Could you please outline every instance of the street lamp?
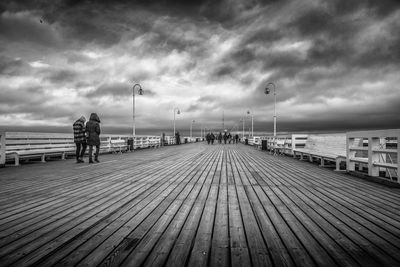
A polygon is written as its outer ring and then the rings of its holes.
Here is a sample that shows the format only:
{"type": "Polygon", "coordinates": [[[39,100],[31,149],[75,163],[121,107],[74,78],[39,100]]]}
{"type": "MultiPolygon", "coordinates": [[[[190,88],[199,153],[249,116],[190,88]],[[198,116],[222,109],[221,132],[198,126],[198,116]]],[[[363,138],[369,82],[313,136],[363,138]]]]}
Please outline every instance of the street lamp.
{"type": "Polygon", "coordinates": [[[248,115],[251,114],[251,135],[253,138],[253,113],[252,109],[248,110],[247,113],[248,115]]]}
{"type": "Polygon", "coordinates": [[[174,136],[176,133],[176,129],[175,118],[175,114],[178,114],[179,116],[180,112],[179,108],[175,107],[173,110],[174,115],[173,126],[174,129],[173,134],[174,136]]]}
{"type": "Polygon", "coordinates": [[[142,89],[140,84],[135,84],[132,89],[133,89],[133,122],[132,126],[133,130],[133,137],[135,137],[135,89],[136,85],[138,87],[137,92],[138,95],[143,95],[144,93],[143,89],[142,89]]]}
{"type": "Polygon", "coordinates": [[[242,133],[242,137],[244,140],[244,134],[245,120],[244,115],[241,120],[242,124],[243,122],[242,133]]]}
{"type": "Polygon", "coordinates": [[[273,116],[274,120],[274,140],[276,137],[276,87],[274,83],[270,82],[271,83],[268,83],[265,89],[265,93],[267,96],[270,92],[270,90],[269,86],[271,86],[272,84],[274,91],[274,118],[273,116]]]}
{"type": "Polygon", "coordinates": [[[190,137],[192,140],[192,130],[193,124],[195,121],[196,120],[192,120],[190,128],[190,137]]]}

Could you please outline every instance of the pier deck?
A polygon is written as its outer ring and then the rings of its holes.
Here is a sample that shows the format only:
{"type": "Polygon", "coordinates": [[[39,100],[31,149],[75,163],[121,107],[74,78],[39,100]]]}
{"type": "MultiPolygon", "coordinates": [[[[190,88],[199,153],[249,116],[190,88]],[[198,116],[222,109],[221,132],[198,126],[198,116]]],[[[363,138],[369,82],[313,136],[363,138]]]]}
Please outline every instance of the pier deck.
{"type": "Polygon", "coordinates": [[[387,187],[284,156],[274,156],[244,145],[222,145],[191,144],[145,150],[119,155],[100,155],[101,164],[77,164],[72,160],[30,164],[0,169],[0,265],[73,266],[118,266],[311,266],[400,266],[400,189],[387,187]]]}

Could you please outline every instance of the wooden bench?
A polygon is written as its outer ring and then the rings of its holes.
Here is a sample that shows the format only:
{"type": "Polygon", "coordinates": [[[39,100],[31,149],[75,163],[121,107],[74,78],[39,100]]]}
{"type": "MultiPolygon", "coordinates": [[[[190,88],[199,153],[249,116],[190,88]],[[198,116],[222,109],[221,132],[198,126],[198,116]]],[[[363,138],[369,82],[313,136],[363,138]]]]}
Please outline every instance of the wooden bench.
{"type": "Polygon", "coordinates": [[[128,139],[132,137],[128,136],[121,136],[115,135],[117,136],[112,135],[108,135],[104,137],[107,138],[106,142],[105,142],[108,147],[108,152],[115,153],[120,153],[125,152],[130,150],[130,148],[128,145],[128,139]]]}
{"type": "Polygon", "coordinates": [[[261,147],[261,137],[257,136],[252,136],[254,137],[250,137],[248,140],[248,145],[254,146],[254,148],[260,149],[261,147]]]}
{"type": "Polygon", "coordinates": [[[65,160],[66,154],[75,154],[75,145],[73,141],[73,137],[71,134],[49,133],[16,132],[3,132],[1,135],[1,164],[5,165],[6,161],[14,161],[15,166],[18,166],[21,159],[29,159],[40,158],[42,162],[46,162],[46,157],[58,156],[65,160]]]}
{"type": "Polygon", "coordinates": [[[159,136],[149,136],[148,139],[148,144],[150,148],[157,148],[161,146],[161,137],[159,136]]]}
{"type": "Polygon", "coordinates": [[[334,162],[336,167],[336,170],[339,171],[341,162],[346,162],[346,134],[322,134],[320,135],[309,135],[305,144],[304,148],[299,148],[293,149],[293,157],[297,157],[299,154],[301,160],[304,160],[304,156],[307,156],[309,161],[313,162],[314,157],[320,160],[320,166],[325,167],[325,161],[334,162]]]}
{"type": "Polygon", "coordinates": [[[398,177],[400,170],[399,157],[400,159],[400,129],[391,129],[387,130],[366,131],[354,132],[347,132],[347,171],[352,172],[356,171],[355,166],[357,162],[359,170],[362,170],[364,166],[368,168],[368,175],[374,177],[379,177],[381,171],[385,173],[386,177],[395,182],[400,183],[400,179],[398,177]]]}
{"type": "MultiPolygon", "coordinates": [[[[70,155],[75,155],[76,151],[76,146],[74,142],[73,134],[55,133],[44,133],[22,132],[0,132],[0,166],[5,166],[6,162],[14,162],[14,165],[18,166],[21,159],[32,159],[39,158],[41,162],[45,162],[47,157],[59,157],[63,159],[70,155]]],[[[110,135],[100,135],[100,153],[113,153],[127,151],[129,150],[128,142],[126,141],[132,136],[110,135]]],[[[88,148],[85,152],[88,153],[88,148]]]]}
{"type": "Polygon", "coordinates": [[[135,136],[134,141],[134,149],[141,148],[156,148],[161,146],[161,137],[159,136],[135,136]]]}

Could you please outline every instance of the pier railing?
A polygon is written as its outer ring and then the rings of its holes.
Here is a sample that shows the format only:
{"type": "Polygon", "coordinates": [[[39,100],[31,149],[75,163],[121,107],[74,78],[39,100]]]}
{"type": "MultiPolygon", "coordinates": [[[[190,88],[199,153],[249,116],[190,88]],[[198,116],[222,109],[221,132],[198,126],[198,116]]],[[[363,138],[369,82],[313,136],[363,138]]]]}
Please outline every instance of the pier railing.
{"type": "Polygon", "coordinates": [[[290,134],[288,135],[277,135],[275,139],[273,136],[259,136],[251,137],[247,140],[249,145],[257,146],[259,149],[262,145],[262,141],[266,142],[266,150],[278,150],[280,154],[293,155],[293,150],[297,148],[303,148],[307,140],[308,134],[290,134]]]}
{"type": "Polygon", "coordinates": [[[270,136],[264,136],[250,137],[247,144],[261,147],[263,141],[266,142],[266,150],[275,151],[281,154],[292,155],[301,154],[301,159],[306,155],[311,163],[315,158],[319,159],[321,166],[325,166],[325,161],[336,161],[336,170],[340,170],[341,163],[346,163],[346,172],[367,172],[369,176],[376,177],[381,176],[396,182],[400,182],[398,176],[399,170],[400,144],[399,146],[400,134],[400,129],[392,130],[362,131],[342,133],[322,134],[297,134],[270,136]]]}
{"type": "Polygon", "coordinates": [[[5,132],[0,132],[0,167],[4,166],[5,164],[6,151],[5,148],[6,145],[5,132]]]}
{"type": "Polygon", "coordinates": [[[357,166],[359,171],[368,168],[368,175],[375,177],[380,176],[383,171],[384,175],[391,180],[395,180],[394,177],[397,177],[397,182],[399,182],[398,174],[400,170],[399,166],[400,148],[400,129],[394,129],[392,130],[362,131],[352,132],[348,132],[346,136],[347,142],[347,171],[355,171],[357,166]]]}
{"type": "MultiPolygon", "coordinates": [[[[19,165],[19,160],[22,159],[40,158],[42,162],[45,162],[46,157],[61,157],[63,160],[66,156],[75,154],[75,146],[73,134],[59,133],[47,133],[25,132],[0,132],[0,166],[4,166],[7,161],[14,161],[14,165],[19,165]]],[[[137,136],[134,138],[130,135],[101,134],[100,137],[100,153],[122,152],[140,148],[157,147],[161,145],[161,136],[137,136]],[[130,139],[134,143],[130,144],[130,139]]]]}

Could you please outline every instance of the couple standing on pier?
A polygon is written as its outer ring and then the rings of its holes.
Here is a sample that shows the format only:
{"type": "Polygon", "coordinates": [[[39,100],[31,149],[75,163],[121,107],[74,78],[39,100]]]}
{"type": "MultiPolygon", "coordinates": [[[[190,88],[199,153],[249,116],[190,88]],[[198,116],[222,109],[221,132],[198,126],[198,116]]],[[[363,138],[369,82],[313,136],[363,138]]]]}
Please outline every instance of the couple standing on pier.
{"type": "Polygon", "coordinates": [[[98,158],[100,147],[100,119],[96,113],[91,113],[89,121],[87,122],[85,127],[86,118],[82,115],[73,125],[74,137],[74,141],[76,145],[76,163],[84,163],[83,158],[88,144],[89,148],[89,163],[99,162],[98,158]],[[96,150],[94,154],[94,162],[92,158],[93,150],[93,146],[95,146],[96,150]]]}

